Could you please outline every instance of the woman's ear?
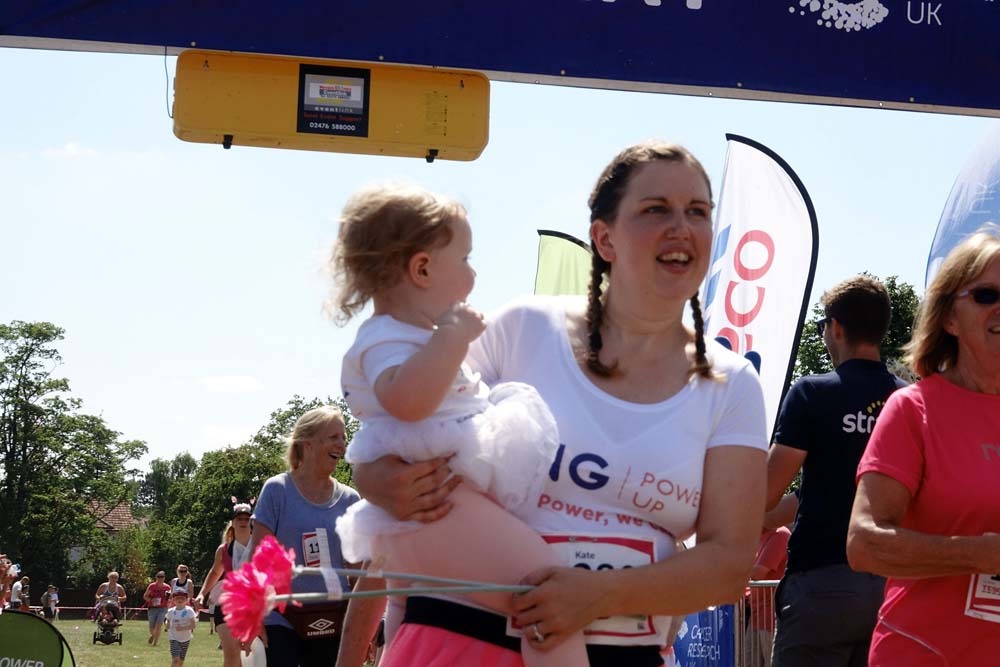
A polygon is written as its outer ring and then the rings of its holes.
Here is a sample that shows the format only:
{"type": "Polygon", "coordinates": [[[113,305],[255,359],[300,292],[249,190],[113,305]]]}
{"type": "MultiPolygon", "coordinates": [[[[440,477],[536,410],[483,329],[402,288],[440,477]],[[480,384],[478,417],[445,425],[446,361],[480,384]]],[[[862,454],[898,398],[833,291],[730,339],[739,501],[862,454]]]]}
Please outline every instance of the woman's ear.
{"type": "Polygon", "coordinates": [[[958,324],[955,312],[955,306],[953,303],[948,314],[944,319],[942,327],[945,332],[957,338],[958,336],[958,324]]]}
{"type": "Polygon", "coordinates": [[[407,263],[407,274],[410,280],[418,287],[427,287],[430,282],[430,270],[431,256],[426,252],[422,251],[414,254],[407,263]]]}
{"type": "Polygon", "coordinates": [[[595,248],[600,257],[607,262],[613,262],[616,256],[614,245],[611,239],[611,226],[601,219],[597,219],[591,223],[590,232],[590,237],[595,248]]]}

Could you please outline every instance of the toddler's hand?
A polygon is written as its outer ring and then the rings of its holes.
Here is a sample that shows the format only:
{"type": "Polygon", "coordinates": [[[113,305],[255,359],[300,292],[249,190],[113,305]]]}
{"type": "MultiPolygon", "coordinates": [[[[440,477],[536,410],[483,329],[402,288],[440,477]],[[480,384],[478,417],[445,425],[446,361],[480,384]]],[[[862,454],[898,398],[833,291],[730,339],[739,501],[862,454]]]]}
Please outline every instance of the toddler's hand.
{"type": "Polygon", "coordinates": [[[454,334],[465,343],[470,343],[480,336],[486,327],[483,314],[464,303],[455,303],[437,319],[436,325],[438,330],[444,333],[454,334]]]}

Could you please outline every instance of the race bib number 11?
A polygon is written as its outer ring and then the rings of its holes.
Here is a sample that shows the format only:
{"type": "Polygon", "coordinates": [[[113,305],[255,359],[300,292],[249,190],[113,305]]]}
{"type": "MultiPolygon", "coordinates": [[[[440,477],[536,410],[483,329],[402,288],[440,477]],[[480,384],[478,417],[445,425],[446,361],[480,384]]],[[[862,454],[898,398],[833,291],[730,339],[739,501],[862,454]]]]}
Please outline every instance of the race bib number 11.
{"type": "Polygon", "coordinates": [[[332,567],[327,530],[324,528],[318,528],[313,532],[302,533],[302,550],[305,567],[332,567]]]}

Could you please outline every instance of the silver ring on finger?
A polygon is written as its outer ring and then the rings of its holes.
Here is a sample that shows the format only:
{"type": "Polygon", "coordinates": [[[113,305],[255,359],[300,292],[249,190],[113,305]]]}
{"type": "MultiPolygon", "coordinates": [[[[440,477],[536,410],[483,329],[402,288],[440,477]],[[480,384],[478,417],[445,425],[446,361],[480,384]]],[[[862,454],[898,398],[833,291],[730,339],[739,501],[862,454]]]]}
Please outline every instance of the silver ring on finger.
{"type": "Polygon", "coordinates": [[[530,626],[533,633],[533,636],[536,642],[541,643],[545,641],[545,637],[540,631],[537,623],[530,626]]]}

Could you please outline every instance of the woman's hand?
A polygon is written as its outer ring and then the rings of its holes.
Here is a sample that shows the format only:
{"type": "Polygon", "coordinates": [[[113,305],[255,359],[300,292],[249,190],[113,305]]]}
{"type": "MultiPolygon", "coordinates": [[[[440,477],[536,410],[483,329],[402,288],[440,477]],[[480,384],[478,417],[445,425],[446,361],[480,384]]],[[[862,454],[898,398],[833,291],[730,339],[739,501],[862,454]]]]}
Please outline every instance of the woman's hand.
{"type": "Polygon", "coordinates": [[[528,575],[522,583],[537,586],[534,590],[513,596],[513,606],[516,612],[515,620],[539,650],[546,651],[563,642],[572,634],[581,630],[598,618],[613,615],[609,605],[613,591],[612,582],[605,572],[596,572],[567,567],[541,569],[528,575]],[[544,639],[540,642],[532,635],[536,630],[544,639]]]}
{"type": "Polygon", "coordinates": [[[371,462],[355,464],[353,468],[353,480],[359,492],[364,498],[387,511],[399,520],[412,520],[424,522],[432,522],[446,515],[453,505],[446,498],[462,480],[458,477],[452,477],[447,458],[439,458],[411,464],[396,456],[386,456],[371,462]]]}

